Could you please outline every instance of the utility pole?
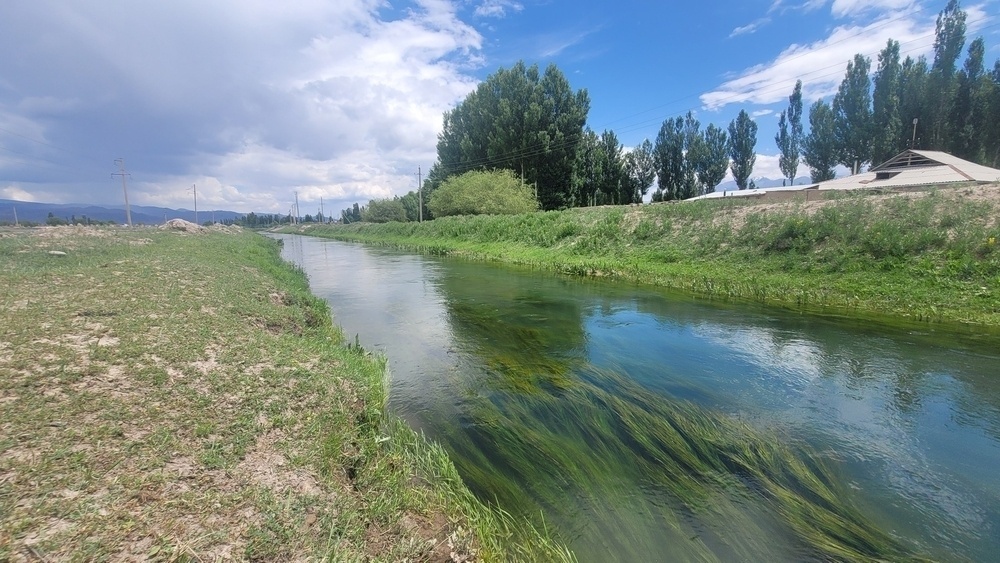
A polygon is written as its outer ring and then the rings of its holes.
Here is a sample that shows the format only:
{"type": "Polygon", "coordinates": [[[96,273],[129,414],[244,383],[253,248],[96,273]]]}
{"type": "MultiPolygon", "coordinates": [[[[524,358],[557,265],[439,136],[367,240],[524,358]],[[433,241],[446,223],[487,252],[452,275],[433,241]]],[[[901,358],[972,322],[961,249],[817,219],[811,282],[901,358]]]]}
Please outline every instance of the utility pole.
{"type": "Polygon", "coordinates": [[[419,222],[422,222],[422,209],[423,205],[422,200],[422,186],[421,169],[418,165],[418,217],[419,222]]]}
{"type": "Polygon", "coordinates": [[[192,184],[192,189],[194,197],[194,221],[197,226],[198,223],[197,196],[196,184],[192,184]]]}
{"type": "Polygon", "coordinates": [[[13,206],[13,211],[15,222],[15,227],[18,227],[19,225],[18,219],[16,211],[16,206],[13,206]]]}
{"type": "Polygon", "coordinates": [[[132,222],[128,197],[126,177],[131,175],[125,171],[125,163],[123,158],[115,159],[115,163],[119,166],[119,173],[112,173],[112,176],[121,176],[122,180],[125,203],[126,216],[129,227],[132,227],[132,222]]]}
{"type": "Polygon", "coordinates": [[[323,204],[323,199],[321,195],[320,208],[320,216],[321,222],[320,220],[321,223],[323,219],[325,219],[323,204]]]}
{"type": "Polygon", "coordinates": [[[297,191],[295,193],[295,213],[296,217],[295,218],[297,224],[300,215],[299,204],[298,202],[297,191]]]}

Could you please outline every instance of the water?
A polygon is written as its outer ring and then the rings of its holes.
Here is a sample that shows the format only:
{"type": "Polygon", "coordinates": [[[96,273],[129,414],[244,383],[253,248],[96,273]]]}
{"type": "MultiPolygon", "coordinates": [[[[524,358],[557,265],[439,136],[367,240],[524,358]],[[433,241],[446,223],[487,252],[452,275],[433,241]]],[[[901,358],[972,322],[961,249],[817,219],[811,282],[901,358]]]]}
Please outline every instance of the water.
{"type": "Polygon", "coordinates": [[[1000,548],[1000,342],[944,331],[895,329],[752,306],[718,304],[657,290],[377,249],[307,237],[283,236],[283,256],[306,270],[314,293],[330,301],[335,320],[349,337],[388,355],[391,372],[390,410],[447,447],[468,485],[483,499],[538,520],[540,513],[583,561],[636,560],[799,560],[817,555],[760,490],[762,480],[740,469],[686,482],[692,462],[657,441],[693,420],[716,433],[706,440],[724,450],[759,443],[776,445],[780,454],[815,461],[831,478],[836,498],[908,550],[939,560],[999,560],[1000,548]]]}

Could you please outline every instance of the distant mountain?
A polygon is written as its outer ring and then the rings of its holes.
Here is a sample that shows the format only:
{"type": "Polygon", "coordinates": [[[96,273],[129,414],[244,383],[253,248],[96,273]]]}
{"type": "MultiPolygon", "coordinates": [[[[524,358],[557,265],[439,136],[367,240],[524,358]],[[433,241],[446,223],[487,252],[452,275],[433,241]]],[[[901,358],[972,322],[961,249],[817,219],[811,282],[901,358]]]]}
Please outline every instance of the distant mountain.
{"type": "MultiPolygon", "coordinates": [[[[772,179],[764,177],[751,178],[757,188],[766,188],[779,187],[783,186],[784,179],[772,179]]],[[[716,192],[729,191],[736,191],[738,188],[735,181],[729,181],[723,183],[716,187],[716,192]]],[[[812,185],[810,177],[805,176],[795,178],[794,185],[812,185]]]]}
{"type": "MultiPolygon", "coordinates": [[[[120,224],[126,224],[126,215],[124,206],[99,206],[84,204],[52,204],[0,199],[0,223],[14,222],[14,213],[16,208],[17,219],[21,222],[32,222],[44,224],[50,213],[67,221],[80,220],[85,217],[98,221],[113,221],[120,224]]],[[[131,206],[130,210],[133,224],[157,225],[174,218],[195,222],[195,211],[184,209],[173,209],[150,206],[131,206]]],[[[244,213],[220,210],[199,210],[197,218],[199,223],[213,220],[221,222],[242,217],[244,213]]]]}

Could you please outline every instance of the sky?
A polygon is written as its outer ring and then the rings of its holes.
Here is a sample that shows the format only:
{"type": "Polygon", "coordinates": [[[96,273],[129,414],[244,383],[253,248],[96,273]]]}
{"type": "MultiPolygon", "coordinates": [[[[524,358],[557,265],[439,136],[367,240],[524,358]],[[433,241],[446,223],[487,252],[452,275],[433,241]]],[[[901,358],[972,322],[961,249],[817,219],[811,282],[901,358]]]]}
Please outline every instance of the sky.
{"type": "MultiPolygon", "coordinates": [[[[592,103],[587,124],[597,132],[610,128],[628,148],[655,137],[663,120],[692,111],[702,123],[725,127],[743,109],[759,123],[755,177],[781,178],[775,142],[778,118],[797,79],[802,79],[806,109],[815,99],[831,99],[854,53],[875,57],[890,37],[900,42],[903,55],[932,57],[935,19],[947,0],[719,0],[711,2],[674,2],[571,0],[289,0],[173,0],[169,2],[114,0],[7,0],[0,27],[0,199],[61,203],[122,204],[124,194],[116,159],[123,159],[130,204],[192,209],[196,186],[198,208],[287,214],[298,196],[300,213],[336,215],[347,206],[416,190],[418,175],[432,166],[443,113],[458,104],[487,76],[520,60],[543,67],[555,62],[575,89],[587,89],[592,103]]],[[[967,42],[980,35],[986,39],[988,67],[1000,57],[1000,0],[980,0],[961,4],[968,14],[967,42]]]]}

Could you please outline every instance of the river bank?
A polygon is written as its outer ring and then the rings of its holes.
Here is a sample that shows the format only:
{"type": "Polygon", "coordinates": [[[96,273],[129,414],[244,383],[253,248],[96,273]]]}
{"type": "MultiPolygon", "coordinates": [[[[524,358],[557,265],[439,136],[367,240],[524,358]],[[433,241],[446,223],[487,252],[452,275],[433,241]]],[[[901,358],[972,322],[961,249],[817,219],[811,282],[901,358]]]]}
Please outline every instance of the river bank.
{"type": "Polygon", "coordinates": [[[717,298],[752,301],[796,309],[894,320],[903,323],[940,323],[968,325],[974,331],[1000,332],[1000,184],[893,194],[843,193],[819,202],[759,203],[742,198],[624,207],[584,208],[510,216],[448,217],[420,223],[301,225],[281,231],[522,265],[579,275],[613,277],[717,298]]]}
{"type": "Polygon", "coordinates": [[[0,231],[0,307],[4,312],[0,345],[0,560],[124,559],[381,560],[570,560],[563,548],[480,504],[465,488],[444,451],[385,413],[386,362],[345,340],[332,323],[327,304],[311,295],[304,274],[280,260],[277,243],[252,233],[198,230],[190,232],[64,227],[0,231]]]}

